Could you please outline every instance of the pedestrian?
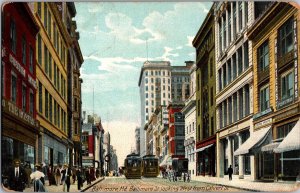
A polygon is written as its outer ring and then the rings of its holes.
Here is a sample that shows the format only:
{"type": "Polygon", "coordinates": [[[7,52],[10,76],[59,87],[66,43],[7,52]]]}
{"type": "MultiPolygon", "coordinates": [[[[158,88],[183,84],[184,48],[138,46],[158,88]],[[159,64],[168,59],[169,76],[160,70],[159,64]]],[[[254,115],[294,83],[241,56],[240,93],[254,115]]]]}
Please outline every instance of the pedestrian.
{"type": "Polygon", "coordinates": [[[76,178],[76,169],[74,166],[72,169],[72,176],[73,184],[75,184],[76,178]]]}
{"type": "Polygon", "coordinates": [[[67,188],[67,192],[69,192],[71,183],[71,180],[72,172],[71,167],[70,169],[66,163],[64,166],[64,169],[65,167],[63,174],[64,182],[63,184],[64,188],[63,186],[63,191],[65,191],[65,187],[67,188]]]}
{"type": "Polygon", "coordinates": [[[85,173],[87,184],[87,185],[91,184],[90,175],[90,168],[86,168],[85,173]]]}
{"type": "Polygon", "coordinates": [[[227,171],[227,172],[229,176],[229,179],[231,182],[232,178],[233,170],[231,164],[230,166],[227,171]]]}
{"type": "Polygon", "coordinates": [[[11,167],[8,173],[8,185],[10,190],[13,190],[21,192],[25,189],[25,184],[26,184],[28,179],[27,178],[25,170],[21,167],[20,166],[20,161],[19,159],[15,159],[13,162],[14,167],[13,165],[12,169],[11,167]]]}
{"type": "Polygon", "coordinates": [[[47,177],[47,167],[45,163],[46,162],[42,162],[41,167],[42,165],[42,172],[43,172],[45,176],[45,181],[47,177]]]}
{"type": "Polygon", "coordinates": [[[51,164],[49,164],[49,166],[47,170],[47,174],[49,182],[49,186],[54,185],[56,185],[54,174],[54,172],[53,165],[51,164]]]}
{"type": "Polygon", "coordinates": [[[78,190],[81,190],[82,182],[82,175],[81,177],[82,173],[81,175],[81,170],[79,167],[76,172],[77,180],[78,185],[77,183],[78,190]]]}
{"type": "Polygon", "coordinates": [[[61,174],[59,166],[58,165],[55,169],[55,177],[56,185],[58,186],[61,182],[61,174]]]}
{"type": "Polygon", "coordinates": [[[95,169],[96,168],[92,167],[90,169],[90,181],[92,182],[96,180],[95,173],[95,169]]]}
{"type": "Polygon", "coordinates": [[[30,167],[30,162],[27,162],[25,166],[25,170],[24,168],[26,174],[27,180],[27,187],[30,188],[31,180],[30,175],[32,172],[31,165],[30,167]]]}
{"type": "Polygon", "coordinates": [[[33,182],[34,188],[34,192],[46,192],[45,188],[44,184],[45,186],[45,175],[42,171],[42,167],[38,164],[35,165],[36,171],[32,173],[31,173],[30,177],[33,182]]]}

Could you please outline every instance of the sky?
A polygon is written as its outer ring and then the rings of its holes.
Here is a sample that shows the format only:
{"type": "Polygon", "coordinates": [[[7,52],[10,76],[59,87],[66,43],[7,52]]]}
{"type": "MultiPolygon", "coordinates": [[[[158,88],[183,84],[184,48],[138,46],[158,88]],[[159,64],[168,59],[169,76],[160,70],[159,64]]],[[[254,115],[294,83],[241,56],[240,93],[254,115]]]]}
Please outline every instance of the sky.
{"type": "Polygon", "coordinates": [[[79,42],[84,60],[81,69],[81,78],[83,79],[82,90],[82,110],[90,114],[95,113],[101,117],[103,127],[105,131],[111,133],[111,143],[117,151],[119,166],[122,166],[125,158],[135,147],[135,128],[140,125],[141,113],[140,100],[138,83],[140,72],[143,62],[148,61],[159,60],[170,61],[172,65],[185,65],[184,61],[195,60],[195,49],[192,45],[192,41],[206,16],[213,2],[101,2],[75,2],[77,13],[75,19],[77,23],[77,30],[80,34],[79,42]]]}

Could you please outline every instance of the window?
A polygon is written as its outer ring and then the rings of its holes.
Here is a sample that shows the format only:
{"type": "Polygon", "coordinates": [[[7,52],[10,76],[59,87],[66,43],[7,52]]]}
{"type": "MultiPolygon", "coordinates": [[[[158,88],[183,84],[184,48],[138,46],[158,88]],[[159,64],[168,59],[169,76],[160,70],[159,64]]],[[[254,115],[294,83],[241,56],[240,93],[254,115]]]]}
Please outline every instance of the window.
{"type": "Polygon", "coordinates": [[[260,94],[259,98],[260,104],[260,110],[261,112],[269,108],[269,99],[270,101],[269,94],[269,85],[267,85],[263,86],[260,90],[260,94]]]}
{"type": "Polygon", "coordinates": [[[23,83],[22,88],[22,110],[26,112],[26,99],[27,91],[26,93],[27,90],[25,85],[23,83]]]}
{"type": "Polygon", "coordinates": [[[228,85],[232,80],[231,67],[231,63],[229,59],[227,64],[228,68],[228,75],[227,79],[228,85]]]}
{"type": "Polygon", "coordinates": [[[243,63],[242,52],[242,48],[240,47],[237,52],[239,53],[237,53],[238,59],[238,75],[240,75],[243,71],[243,63]]]}
{"type": "Polygon", "coordinates": [[[229,7],[228,12],[228,41],[230,44],[231,40],[231,10],[229,7]]]}
{"type": "Polygon", "coordinates": [[[236,93],[234,94],[233,95],[233,119],[235,123],[237,120],[237,93],[236,93]]]}
{"type": "Polygon", "coordinates": [[[228,100],[228,113],[229,117],[228,115],[229,119],[228,124],[231,124],[232,122],[232,97],[229,97],[228,100]]]}
{"type": "Polygon", "coordinates": [[[249,98],[250,93],[249,89],[249,85],[247,84],[245,87],[245,114],[246,116],[250,114],[250,96],[249,98]]]}
{"type": "Polygon", "coordinates": [[[49,118],[49,107],[48,109],[49,101],[49,94],[47,90],[45,88],[45,114],[46,118],[49,118]]]}
{"type": "Polygon", "coordinates": [[[41,18],[41,8],[42,10],[41,6],[41,2],[38,2],[37,5],[37,12],[40,18],[41,18]]]}
{"type": "Polygon", "coordinates": [[[222,104],[220,104],[218,108],[219,108],[219,121],[220,119],[219,124],[220,122],[219,127],[222,128],[223,126],[222,121],[223,123],[222,117],[223,117],[222,113],[223,115],[222,110],[222,104]]]}
{"type": "Polygon", "coordinates": [[[38,46],[37,44],[38,50],[37,51],[38,61],[39,65],[42,65],[42,43],[40,34],[38,34],[38,46]]]}
{"type": "Polygon", "coordinates": [[[24,35],[22,38],[22,62],[25,66],[26,64],[26,40],[24,35]]]}
{"type": "MultiPolygon", "coordinates": [[[[74,76],[74,88],[77,88],[77,78],[78,77],[74,76]]],[[[146,85],[146,89],[147,91],[147,87],[146,85]]]]}
{"type": "Polygon", "coordinates": [[[77,111],[78,109],[78,105],[77,98],[75,98],[74,101],[74,110],[77,111]]]}
{"type": "Polygon", "coordinates": [[[294,36],[293,31],[293,18],[290,18],[279,30],[279,50],[280,56],[282,56],[287,53],[291,51],[293,48],[293,40],[294,36]]]}
{"type": "Polygon", "coordinates": [[[10,39],[11,49],[15,55],[16,53],[16,25],[14,20],[11,20],[10,25],[10,39]]]}
{"type": "Polygon", "coordinates": [[[47,24],[48,24],[47,21],[48,21],[47,16],[47,3],[44,3],[44,26],[46,30],[48,29],[47,24]]]}
{"type": "Polygon", "coordinates": [[[227,81],[226,74],[227,76],[226,71],[226,65],[223,65],[222,69],[223,67],[223,87],[224,89],[227,84],[227,81]]]}
{"type": "Polygon", "coordinates": [[[212,115],[211,120],[211,137],[214,133],[214,117],[212,115]]]}
{"type": "Polygon", "coordinates": [[[244,116],[244,102],[243,93],[243,89],[240,89],[238,92],[239,102],[238,106],[239,104],[239,119],[242,119],[244,116]]]}
{"type": "Polygon", "coordinates": [[[78,125],[76,121],[75,121],[74,125],[75,127],[74,131],[75,129],[75,135],[78,135],[78,125]]]}
{"type": "Polygon", "coordinates": [[[11,98],[12,102],[16,103],[17,97],[17,76],[13,73],[12,72],[11,83],[11,98]]]}
{"type": "Polygon", "coordinates": [[[223,113],[224,117],[224,126],[228,125],[227,124],[227,112],[228,114],[227,109],[227,101],[224,101],[223,104],[223,111],[224,115],[223,113]]]}
{"type": "Polygon", "coordinates": [[[29,99],[29,114],[33,115],[34,103],[34,95],[32,90],[30,90],[29,99]]]}
{"type": "Polygon", "coordinates": [[[1,72],[1,93],[3,97],[4,95],[4,89],[5,91],[4,87],[5,73],[4,74],[5,71],[4,66],[5,66],[3,62],[2,61],[1,67],[2,65],[1,72]]]}
{"type": "Polygon", "coordinates": [[[233,68],[232,76],[233,81],[236,77],[237,75],[236,57],[236,54],[234,54],[232,58],[232,70],[233,68]]]}
{"type": "Polygon", "coordinates": [[[146,100],[146,107],[148,104],[148,100],[146,100]]]}
{"type": "Polygon", "coordinates": [[[34,55],[32,47],[30,46],[29,61],[29,70],[32,74],[33,72],[33,61],[34,55]]]}
{"type": "Polygon", "coordinates": [[[239,31],[241,31],[243,27],[242,22],[242,15],[243,17],[242,9],[243,5],[242,7],[243,2],[241,1],[238,2],[239,10],[239,31]]]}
{"type": "Polygon", "coordinates": [[[49,118],[50,122],[53,122],[53,115],[52,117],[53,113],[52,101],[52,97],[49,93],[49,118]]]}
{"type": "Polygon", "coordinates": [[[219,88],[219,91],[222,90],[222,73],[220,68],[218,71],[219,88]]]}
{"type": "Polygon", "coordinates": [[[48,51],[46,45],[44,45],[44,68],[47,75],[48,75],[48,69],[49,71],[48,67],[49,63],[48,65],[48,51]]]}
{"type": "Polygon", "coordinates": [[[146,92],[145,97],[148,98],[148,93],[147,94],[146,92]]]}
{"type": "Polygon", "coordinates": [[[260,71],[263,71],[267,69],[269,65],[269,52],[268,41],[264,42],[258,49],[258,65],[260,69],[260,71]]]}
{"type": "Polygon", "coordinates": [[[281,100],[284,100],[289,98],[293,96],[294,90],[294,72],[295,71],[291,70],[285,73],[281,76],[281,100]]]}
{"type": "Polygon", "coordinates": [[[42,108],[43,103],[42,98],[43,100],[43,90],[41,82],[39,82],[39,112],[42,113],[43,113],[43,106],[42,108]]]}
{"type": "MultiPolygon", "coordinates": [[[[245,42],[243,49],[244,48],[243,52],[244,50],[244,69],[247,69],[249,66],[249,51],[248,46],[248,42],[249,41],[245,42]]],[[[244,3],[247,4],[247,2],[244,3]]]]}
{"type": "Polygon", "coordinates": [[[236,33],[236,21],[237,17],[236,6],[236,2],[233,2],[233,37],[235,37],[236,33]]]}
{"type": "Polygon", "coordinates": [[[49,10],[47,11],[48,13],[48,34],[51,40],[51,34],[52,36],[51,31],[51,26],[52,28],[51,21],[51,15],[49,10]]]}
{"type": "Polygon", "coordinates": [[[278,127],[277,130],[277,139],[285,138],[288,134],[293,128],[295,126],[296,122],[294,122],[278,127]]]}
{"type": "Polygon", "coordinates": [[[57,104],[55,100],[54,101],[54,124],[57,125],[57,104]]]}
{"type": "Polygon", "coordinates": [[[210,90],[210,96],[211,94],[210,98],[211,100],[210,103],[212,107],[214,103],[214,96],[213,87],[211,87],[210,90]]]}
{"type": "Polygon", "coordinates": [[[60,111],[60,107],[59,104],[57,109],[58,123],[58,128],[61,128],[61,123],[60,125],[61,121],[60,111]]]}

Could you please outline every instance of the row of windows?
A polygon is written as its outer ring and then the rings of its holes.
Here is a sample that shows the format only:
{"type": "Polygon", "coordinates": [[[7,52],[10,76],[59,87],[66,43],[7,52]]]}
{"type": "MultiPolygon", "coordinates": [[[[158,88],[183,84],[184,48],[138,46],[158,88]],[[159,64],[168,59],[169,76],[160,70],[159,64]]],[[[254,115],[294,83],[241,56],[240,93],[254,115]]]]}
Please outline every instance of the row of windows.
{"type": "Polygon", "coordinates": [[[172,83],[176,83],[176,82],[180,83],[185,82],[189,82],[189,77],[172,77],[172,83]]]}
{"type": "Polygon", "coordinates": [[[220,124],[220,128],[224,127],[241,119],[245,117],[250,114],[250,110],[249,85],[247,84],[242,88],[222,102],[218,107],[220,124]]]}
{"type": "Polygon", "coordinates": [[[218,27],[219,25],[219,54],[226,49],[229,45],[235,38],[238,33],[247,26],[248,20],[248,2],[244,2],[241,1],[237,2],[231,2],[230,5],[227,10],[228,14],[224,13],[219,20],[218,27]]]}
{"type": "MultiPolygon", "coordinates": [[[[294,70],[292,69],[290,69],[280,74],[279,85],[279,91],[280,101],[284,101],[293,97],[294,95],[294,70]]],[[[259,108],[260,112],[267,110],[269,107],[270,109],[270,94],[269,83],[260,86],[259,91],[259,108]]]]}
{"type": "Polygon", "coordinates": [[[186,126],[186,134],[188,134],[195,131],[195,124],[193,121],[193,123],[186,126]]]}
{"type": "MultiPolygon", "coordinates": [[[[27,85],[26,85],[23,81],[21,85],[19,80],[16,74],[17,73],[11,72],[11,89],[10,87],[11,93],[11,101],[16,104],[17,104],[18,98],[16,97],[20,96],[22,97],[21,104],[22,110],[25,112],[31,114],[29,115],[33,115],[34,111],[34,93],[32,89],[28,89],[27,85]],[[20,86],[21,86],[21,88],[17,88],[20,86]],[[22,91],[21,92],[21,93],[18,92],[22,91]]],[[[4,86],[4,82],[2,80],[2,87],[4,86]]],[[[3,96],[3,91],[2,94],[3,96]]],[[[2,70],[3,72],[3,69],[2,70]]]]}
{"type": "Polygon", "coordinates": [[[44,115],[45,118],[60,129],[66,132],[67,120],[67,114],[58,103],[52,96],[44,86],[39,81],[38,96],[39,106],[39,110],[40,114],[44,115]],[[44,107],[43,109],[43,105],[44,103],[44,107]]]}
{"type": "Polygon", "coordinates": [[[234,53],[230,59],[228,59],[218,71],[219,91],[220,91],[233,81],[246,70],[248,69],[249,65],[249,59],[248,42],[246,42],[238,49],[237,49],[236,53],[234,53]]]}
{"type": "MultiPolygon", "coordinates": [[[[154,78],[152,78],[150,79],[151,83],[160,83],[161,81],[161,79],[159,78],[155,78],[155,81],[154,78]]],[[[166,83],[166,79],[164,78],[162,78],[162,82],[165,84],[166,83]]],[[[145,78],[145,84],[148,84],[148,78],[145,78]]],[[[168,84],[170,84],[170,80],[168,77],[167,81],[168,79],[168,84]]]]}
{"type": "Polygon", "coordinates": [[[17,37],[18,37],[17,34],[16,24],[14,20],[12,19],[10,23],[10,48],[15,55],[20,55],[22,60],[21,60],[23,65],[26,66],[28,65],[29,69],[30,72],[33,73],[34,65],[34,55],[32,46],[27,44],[27,42],[25,34],[23,34],[21,40],[18,40],[17,37]],[[20,45],[21,50],[17,50],[17,43],[20,42],[21,42],[21,47],[20,45]]]}
{"type": "MultiPolygon", "coordinates": [[[[164,85],[163,84],[162,89],[164,92],[166,90],[166,86],[164,85]]],[[[162,87],[159,86],[155,86],[155,90],[160,90],[158,89],[162,87]]],[[[151,91],[154,91],[154,87],[152,84],[150,88],[151,88],[151,91]]],[[[145,91],[148,91],[148,86],[145,86],[145,91]]],[[[170,91],[170,86],[168,86],[168,91],[170,91]]]]}
{"type": "Polygon", "coordinates": [[[170,72],[169,71],[161,70],[147,70],[149,71],[145,71],[145,76],[151,75],[152,77],[155,73],[155,76],[161,76],[159,75],[167,76],[165,75],[170,76],[170,72]]]}
{"type": "MultiPolygon", "coordinates": [[[[151,98],[149,99],[154,98],[154,94],[155,93],[151,93],[150,97],[148,93],[145,93],[145,97],[146,99],[151,98]]],[[[157,96],[155,98],[160,98],[161,97],[160,93],[155,95],[157,96]]],[[[163,95],[163,98],[166,98],[166,93],[163,93],[162,97],[163,95]]],[[[170,100],[170,93],[168,93],[168,97],[170,100]]],[[[146,105],[148,105],[147,99],[146,101],[146,105]]]]}
{"type": "Polygon", "coordinates": [[[43,24],[48,35],[50,40],[53,44],[56,51],[61,60],[61,61],[64,66],[67,64],[66,49],[63,43],[62,37],[57,26],[56,25],[55,21],[52,20],[52,15],[50,10],[47,5],[47,3],[43,3],[39,2],[37,4],[37,12],[39,16],[43,22],[43,24]]]}
{"type": "Polygon", "coordinates": [[[38,52],[37,50],[38,58],[38,63],[43,67],[46,74],[52,82],[57,90],[58,90],[64,99],[66,99],[67,95],[66,88],[66,80],[63,76],[58,67],[56,63],[53,59],[48,49],[45,44],[42,46],[43,45],[40,34],[39,36],[38,34],[38,52]],[[44,59],[42,62],[42,58],[44,59]],[[42,48],[43,46],[43,50],[42,48]]]}

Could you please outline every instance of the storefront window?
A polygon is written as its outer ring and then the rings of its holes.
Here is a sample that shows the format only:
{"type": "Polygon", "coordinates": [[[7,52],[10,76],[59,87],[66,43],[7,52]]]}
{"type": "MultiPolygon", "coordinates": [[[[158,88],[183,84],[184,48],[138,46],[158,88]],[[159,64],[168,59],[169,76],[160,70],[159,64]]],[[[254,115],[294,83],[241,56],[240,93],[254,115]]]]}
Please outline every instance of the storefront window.
{"type": "Polygon", "coordinates": [[[263,153],[263,168],[264,178],[273,178],[274,172],[274,154],[269,152],[265,152],[267,153],[263,153]]]}
{"type": "Polygon", "coordinates": [[[279,168],[280,168],[278,172],[279,176],[278,174],[279,179],[288,180],[295,180],[297,175],[299,175],[300,167],[300,150],[294,150],[296,151],[292,151],[284,152],[280,154],[279,163],[279,168]]]}

